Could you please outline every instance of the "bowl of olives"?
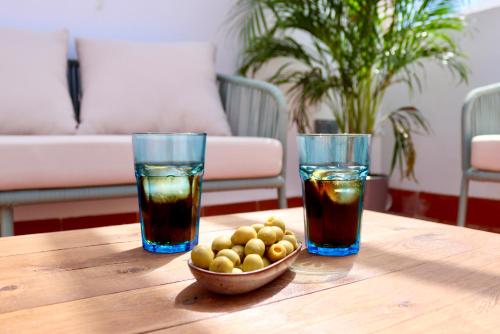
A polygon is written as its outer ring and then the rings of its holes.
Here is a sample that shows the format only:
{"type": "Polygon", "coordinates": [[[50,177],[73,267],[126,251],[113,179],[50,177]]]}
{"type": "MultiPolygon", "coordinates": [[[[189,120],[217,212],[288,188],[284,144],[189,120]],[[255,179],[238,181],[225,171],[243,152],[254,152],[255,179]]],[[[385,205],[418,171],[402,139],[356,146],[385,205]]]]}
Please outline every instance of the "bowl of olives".
{"type": "Polygon", "coordinates": [[[251,226],[239,226],[231,236],[218,236],[212,242],[211,246],[197,245],[191,252],[191,257],[188,263],[191,272],[197,281],[208,290],[218,293],[231,295],[245,293],[259,288],[275,279],[287,271],[299,255],[302,245],[297,239],[294,233],[286,229],[285,224],[282,219],[272,216],[267,219],[264,224],[255,224],[251,226]]]}

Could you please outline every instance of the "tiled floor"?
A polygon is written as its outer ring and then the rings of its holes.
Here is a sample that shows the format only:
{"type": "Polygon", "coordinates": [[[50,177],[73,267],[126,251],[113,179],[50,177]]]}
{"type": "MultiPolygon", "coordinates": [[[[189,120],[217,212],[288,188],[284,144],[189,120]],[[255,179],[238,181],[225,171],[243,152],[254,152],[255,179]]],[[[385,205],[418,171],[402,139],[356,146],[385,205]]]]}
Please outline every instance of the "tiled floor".
{"type": "MultiPolygon", "coordinates": [[[[53,219],[34,221],[21,221],[15,222],[14,233],[17,235],[61,231],[104,226],[126,224],[138,222],[139,218],[138,213],[126,213],[120,214],[58,219],[53,219]]],[[[226,214],[274,209],[278,208],[278,204],[277,200],[266,200],[262,201],[239,203],[210,206],[202,208],[201,213],[202,216],[209,216],[226,214]]],[[[302,205],[301,198],[291,198],[288,202],[288,207],[296,207],[302,205]]]]}
{"type": "MultiPolygon", "coordinates": [[[[447,195],[422,192],[415,192],[398,189],[391,189],[392,205],[390,212],[397,214],[424,219],[447,224],[456,224],[458,208],[458,197],[447,195]]],[[[468,203],[467,227],[490,231],[500,233],[500,201],[481,198],[469,198],[468,203]]]]}
{"type": "Polygon", "coordinates": [[[15,235],[20,235],[36,233],[40,233],[61,231],[104,226],[126,224],[138,222],[138,213],[125,213],[123,214],[119,214],[83,217],[58,219],[54,219],[33,221],[17,221],[14,225],[14,231],[15,235]]]}
{"type": "MultiPolygon", "coordinates": [[[[455,224],[458,204],[458,197],[426,193],[417,193],[395,189],[391,189],[393,204],[389,213],[419,218],[447,224],[455,224]]],[[[119,214],[46,220],[34,221],[19,221],[15,223],[15,235],[58,231],[132,223],[137,222],[139,218],[137,213],[119,214]]],[[[471,198],[469,202],[469,211],[467,227],[485,230],[500,233],[500,201],[496,201],[484,199],[471,198]]],[[[273,209],[279,208],[276,200],[266,200],[262,201],[239,203],[211,206],[202,208],[201,215],[207,216],[273,209]]],[[[288,199],[288,207],[297,207],[302,205],[302,199],[297,197],[288,199]]]]}

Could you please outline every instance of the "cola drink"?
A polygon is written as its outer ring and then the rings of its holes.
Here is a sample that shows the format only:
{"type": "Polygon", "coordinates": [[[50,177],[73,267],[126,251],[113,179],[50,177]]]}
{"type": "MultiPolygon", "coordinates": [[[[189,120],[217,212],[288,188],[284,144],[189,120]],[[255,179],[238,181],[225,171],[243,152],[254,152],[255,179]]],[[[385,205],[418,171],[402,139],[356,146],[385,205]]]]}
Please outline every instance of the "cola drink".
{"type": "Polygon", "coordinates": [[[162,166],[157,168],[148,165],[146,166],[136,166],[138,186],[139,203],[141,215],[144,240],[148,245],[156,246],[177,246],[182,247],[186,245],[190,246],[197,244],[198,232],[197,234],[200,207],[201,175],[196,172],[196,168],[188,167],[183,168],[162,166]]]}

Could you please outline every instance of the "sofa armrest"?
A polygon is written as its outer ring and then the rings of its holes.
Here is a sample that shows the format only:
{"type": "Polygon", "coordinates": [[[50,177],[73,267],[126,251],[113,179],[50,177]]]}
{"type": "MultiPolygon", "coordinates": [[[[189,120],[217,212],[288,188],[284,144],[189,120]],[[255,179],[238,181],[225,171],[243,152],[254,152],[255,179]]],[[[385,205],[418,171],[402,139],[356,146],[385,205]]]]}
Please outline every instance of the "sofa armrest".
{"type": "Polygon", "coordinates": [[[219,83],[219,89],[223,105],[233,134],[237,136],[250,136],[275,138],[281,142],[285,151],[286,146],[287,126],[288,120],[286,99],[279,88],[266,82],[239,76],[227,75],[220,74],[217,76],[219,83]]]}

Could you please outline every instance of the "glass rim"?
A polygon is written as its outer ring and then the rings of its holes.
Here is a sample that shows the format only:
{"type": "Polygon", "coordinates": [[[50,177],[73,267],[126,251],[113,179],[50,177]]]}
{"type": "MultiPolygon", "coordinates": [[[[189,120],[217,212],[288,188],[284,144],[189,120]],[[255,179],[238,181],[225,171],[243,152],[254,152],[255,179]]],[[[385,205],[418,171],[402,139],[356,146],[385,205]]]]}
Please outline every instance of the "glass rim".
{"type": "Polygon", "coordinates": [[[135,132],[131,134],[133,135],[132,136],[148,135],[175,136],[207,136],[207,132],[135,132]]]}
{"type": "Polygon", "coordinates": [[[297,134],[297,136],[302,137],[368,137],[372,136],[372,134],[354,133],[339,133],[335,134],[323,133],[317,133],[309,134],[299,133],[301,134],[297,134]]]}

